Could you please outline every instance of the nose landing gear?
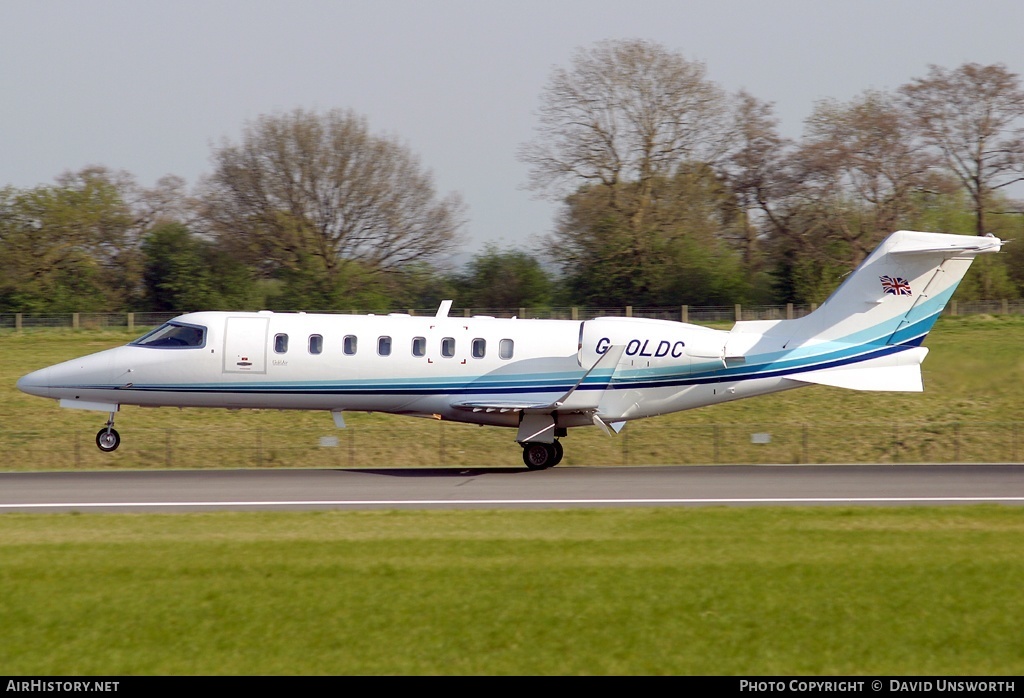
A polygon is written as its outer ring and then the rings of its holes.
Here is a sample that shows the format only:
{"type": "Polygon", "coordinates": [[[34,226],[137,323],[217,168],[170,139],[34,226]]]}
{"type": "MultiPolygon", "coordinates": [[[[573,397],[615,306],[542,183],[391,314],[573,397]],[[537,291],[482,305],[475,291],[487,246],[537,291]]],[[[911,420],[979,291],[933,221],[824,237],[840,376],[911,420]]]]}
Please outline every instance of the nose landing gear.
{"type": "Polygon", "coordinates": [[[121,441],[119,433],[113,428],[115,412],[111,412],[105,427],[100,430],[96,436],[96,443],[99,449],[104,452],[111,452],[117,449],[121,441]]]}

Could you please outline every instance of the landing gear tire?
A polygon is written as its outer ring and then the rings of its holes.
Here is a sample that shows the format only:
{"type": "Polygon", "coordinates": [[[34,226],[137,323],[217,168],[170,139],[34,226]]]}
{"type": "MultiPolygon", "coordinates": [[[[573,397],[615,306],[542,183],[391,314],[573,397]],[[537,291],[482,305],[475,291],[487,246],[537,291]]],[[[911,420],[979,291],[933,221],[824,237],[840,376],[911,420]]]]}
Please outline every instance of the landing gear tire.
{"type": "Polygon", "coordinates": [[[118,432],[112,428],[105,427],[96,434],[96,443],[99,449],[104,452],[111,452],[117,449],[120,444],[120,436],[118,432]]]}
{"type": "Polygon", "coordinates": [[[541,470],[552,467],[561,461],[564,452],[561,444],[556,441],[552,443],[530,442],[523,444],[523,460],[529,470],[541,470]]]}

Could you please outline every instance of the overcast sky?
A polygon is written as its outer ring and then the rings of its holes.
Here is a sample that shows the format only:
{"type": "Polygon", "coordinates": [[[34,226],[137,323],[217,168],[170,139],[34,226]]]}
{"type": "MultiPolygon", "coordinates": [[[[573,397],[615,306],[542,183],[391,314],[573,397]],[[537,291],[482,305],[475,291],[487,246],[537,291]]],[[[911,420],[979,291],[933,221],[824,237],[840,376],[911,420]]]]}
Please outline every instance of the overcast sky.
{"type": "Polygon", "coordinates": [[[797,138],[816,101],[828,98],[847,100],[869,88],[892,89],[927,72],[930,63],[953,69],[966,62],[1005,64],[1012,72],[1024,73],[1024,0],[182,0],[0,0],[0,184],[23,188],[52,183],[60,173],[96,164],[133,173],[144,187],[166,174],[179,175],[192,186],[209,171],[212,147],[225,139],[238,143],[245,123],[257,116],[293,110],[351,109],[366,117],[372,131],[402,141],[433,174],[439,193],[460,192],[468,206],[467,251],[476,252],[489,242],[542,255],[538,239],[552,228],[555,206],[523,190],[528,168],[516,159],[517,148],[532,137],[539,98],[554,66],[569,66],[573,50],[606,39],[646,38],[707,66],[709,77],[731,93],[742,89],[775,104],[784,135],[797,138]]]}

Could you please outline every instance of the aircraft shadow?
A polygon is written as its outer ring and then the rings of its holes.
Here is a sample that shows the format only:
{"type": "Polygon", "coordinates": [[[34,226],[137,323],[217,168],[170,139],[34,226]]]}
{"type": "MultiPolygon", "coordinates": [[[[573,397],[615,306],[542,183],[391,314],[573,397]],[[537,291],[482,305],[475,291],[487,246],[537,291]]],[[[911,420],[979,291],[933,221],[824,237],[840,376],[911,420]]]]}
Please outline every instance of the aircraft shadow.
{"type": "Polygon", "coordinates": [[[354,468],[337,468],[334,472],[343,472],[369,474],[401,478],[429,478],[479,476],[493,474],[513,474],[537,472],[543,471],[532,471],[526,468],[505,467],[501,468],[466,468],[453,467],[449,468],[380,468],[376,469],[354,468]]]}

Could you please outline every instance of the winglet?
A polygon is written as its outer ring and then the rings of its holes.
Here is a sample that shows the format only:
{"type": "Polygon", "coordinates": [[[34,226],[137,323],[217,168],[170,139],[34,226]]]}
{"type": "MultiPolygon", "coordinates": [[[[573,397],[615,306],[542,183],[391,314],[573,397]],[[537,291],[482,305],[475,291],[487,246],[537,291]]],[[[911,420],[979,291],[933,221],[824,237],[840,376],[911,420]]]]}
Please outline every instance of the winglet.
{"type": "MultiPolygon", "coordinates": [[[[600,367],[604,368],[615,367],[620,359],[625,349],[625,345],[613,345],[607,349],[573,387],[554,403],[554,407],[562,407],[574,393],[594,371],[600,367]]],[[[596,407],[596,402],[592,405],[587,403],[586,407],[596,407]]],[[[570,405],[570,407],[582,407],[582,405],[570,405]]]]}

